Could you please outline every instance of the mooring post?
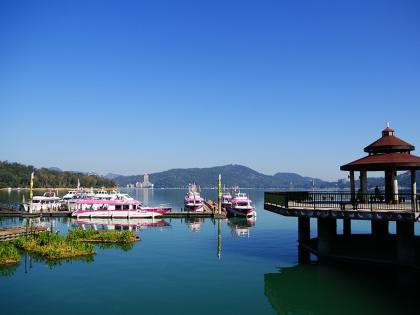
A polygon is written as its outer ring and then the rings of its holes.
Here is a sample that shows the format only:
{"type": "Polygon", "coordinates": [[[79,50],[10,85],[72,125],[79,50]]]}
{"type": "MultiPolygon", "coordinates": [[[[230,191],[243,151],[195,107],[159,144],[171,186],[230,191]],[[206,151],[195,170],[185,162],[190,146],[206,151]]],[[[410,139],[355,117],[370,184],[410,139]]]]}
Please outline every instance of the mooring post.
{"type": "Polygon", "coordinates": [[[218,214],[221,215],[222,199],[222,187],[221,178],[221,174],[219,174],[218,179],[218,214]]]}

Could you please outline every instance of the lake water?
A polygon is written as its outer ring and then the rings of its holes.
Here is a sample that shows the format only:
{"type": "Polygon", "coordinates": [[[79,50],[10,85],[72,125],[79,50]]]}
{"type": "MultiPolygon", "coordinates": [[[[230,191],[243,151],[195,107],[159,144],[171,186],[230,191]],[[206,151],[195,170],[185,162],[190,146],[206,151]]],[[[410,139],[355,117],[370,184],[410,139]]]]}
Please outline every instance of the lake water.
{"type": "MultiPolygon", "coordinates": [[[[322,263],[298,264],[297,253],[297,220],[274,214],[263,210],[263,190],[245,190],[255,202],[258,214],[255,222],[243,220],[220,220],[221,243],[218,243],[219,221],[209,219],[201,220],[167,219],[152,223],[156,227],[144,225],[137,233],[142,239],[132,246],[106,248],[97,245],[97,253],[93,258],[63,261],[52,263],[23,255],[19,266],[0,269],[0,292],[1,314],[232,314],[419,314],[420,304],[415,284],[418,275],[408,271],[322,263]]],[[[175,211],[181,208],[185,190],[134,190],[126,190],[134,197],[149,205],[170,204],[175,211]]],[[[52,221],[54,229],[63,234],[77,223],[70,218],[59,218],[52,221]]],[[[0,200],[7,201],[21,200],[22,196],[16,192],[0,192],[0,200]]],[[[369,222],[358,222],[353,227],[353,232],[370,232],[369,222]]],[[[19,225],[24,223],[22,219],[1,218],[0,225],[19,225]]],[[[216,191],[203,189],[203,197],[215,199],[216,191]]],[[[312,233],[316,236],[316,223],[314,219],[311,223],[312,233]]]]}

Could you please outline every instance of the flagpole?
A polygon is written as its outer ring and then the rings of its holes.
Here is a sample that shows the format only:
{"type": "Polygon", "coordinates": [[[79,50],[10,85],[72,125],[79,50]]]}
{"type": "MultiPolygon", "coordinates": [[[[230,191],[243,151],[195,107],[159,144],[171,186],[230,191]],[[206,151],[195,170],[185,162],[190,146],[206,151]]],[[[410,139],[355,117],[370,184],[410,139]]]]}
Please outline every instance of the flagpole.
{"type": "Polygon", "coordinates": [[[31,173],[30,186],[30,190],[29,194],[30,192],[29,199],[30,197],[29,213],[32,213],[33,201],[33,188],[34,176],[34,172],[31,173]]]}

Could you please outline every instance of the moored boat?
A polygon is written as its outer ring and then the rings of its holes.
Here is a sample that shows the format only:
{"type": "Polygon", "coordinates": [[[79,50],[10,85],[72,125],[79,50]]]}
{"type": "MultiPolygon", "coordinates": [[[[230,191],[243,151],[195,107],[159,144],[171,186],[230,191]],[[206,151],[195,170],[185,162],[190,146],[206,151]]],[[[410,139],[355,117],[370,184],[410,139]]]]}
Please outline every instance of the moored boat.
{"type": "Polygon", "coordinates": [[[231,201],[231,203],[226,209],[228,213],[229,214],[235,216],[252,217],[256,216],[256,212],[251,200],[249,199],[245,193],[242,193],[238,191],[234,196],[231,201]]]}
{"type": "Polygon", "coordinates": [[[168,207],[142,207],[141,202],[140,202],[132,198],[130,199],[118,199],[108,200],[104,199],[100,200],[92,199],[94,200],[77,200],[75,204],[76,209],[72,214],[73,217],[108,218],[155,218],[172,210],[168,207]]]}
{"type": "Polygon", "coordinates": [[[159,216],[162,214],[155,212],[142,210],[140,202],[135,200],[109,200],[103,199],[101,200],[78,200],[76,203],[76,210],[72,214],[73,217],[90,217],[105,218],[109,217],[114,218],[131,218],[129,217],[138,218],[143,218],[159,216]]]}
{"type": "Polygon", "coordinates": [[[41,211],[45,211],[58,210],[62,207],[61,199],[55,192],[49,191],[50,192],[46,192],[41,196],[34,196],[32,199],[32,204],[30,201],[26,203],[22,204],[23,210],[29,212],[36,211],[34,212],[41,211]]]}
{"type": "Polygon", "coordinates": [[[225,190],[222,194],[222,209],[226,209],[231,206],[233,197],[232,196],[230,192],[225,190]]]}
{"type": "Polygon", "coordinates": [[[190,184],[189,186],[189,190],[184,199],[184,204],[185,210],[190,211],[199,212],[203,212],[204,210],[204,199],[201,197],[196,185],[194,184],[190,184]]]}

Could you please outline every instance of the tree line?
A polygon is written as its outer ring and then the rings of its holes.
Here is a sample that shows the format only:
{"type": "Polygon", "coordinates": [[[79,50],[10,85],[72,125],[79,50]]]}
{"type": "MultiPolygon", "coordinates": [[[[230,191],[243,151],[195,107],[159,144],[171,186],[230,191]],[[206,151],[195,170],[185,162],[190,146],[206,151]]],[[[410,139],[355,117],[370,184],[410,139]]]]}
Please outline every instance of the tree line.
{"type": "Polygon", "coordinates": [[[43,168],[38,169],[33,166],[16,163],[11,163],[7,161],[0,161],[0,188],[15,187],[29,187],[31,173],[34,172],[34,187],[39,188],[50,188],[54,187],[73,188],[77,186],[79,178],[81,187],[112,187],[116,186],[115,180],[108,179],[95,175],[88,175],[78,172],[62,171],[43,168]]]}

